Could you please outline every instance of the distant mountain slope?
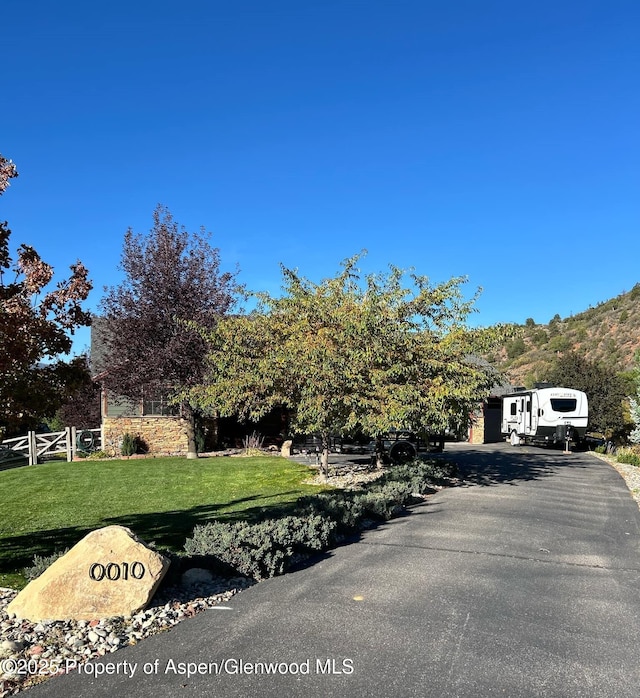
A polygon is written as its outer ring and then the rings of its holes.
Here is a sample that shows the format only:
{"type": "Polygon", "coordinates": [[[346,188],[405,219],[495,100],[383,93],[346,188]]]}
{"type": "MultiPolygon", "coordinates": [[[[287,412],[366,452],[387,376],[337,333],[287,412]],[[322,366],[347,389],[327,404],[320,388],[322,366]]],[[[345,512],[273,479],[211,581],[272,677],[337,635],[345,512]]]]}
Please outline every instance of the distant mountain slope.
{"type": "Polygon", "coordinates": [[[634,355],[640,348],[640,282],[629,291],[576,315],[562,319],[557,314],[548,325],[538,325],[531,318],[520,329],[520,336],[511,341],[490,359],[500,370],[504,371],[512,385],[523,385],[530,387],[537,381],[544,381],[549,368],[558,354],[573,349],[585,355],[587,359],[604,363],[620,372],[628,371],[634,367],[634,355]]]}

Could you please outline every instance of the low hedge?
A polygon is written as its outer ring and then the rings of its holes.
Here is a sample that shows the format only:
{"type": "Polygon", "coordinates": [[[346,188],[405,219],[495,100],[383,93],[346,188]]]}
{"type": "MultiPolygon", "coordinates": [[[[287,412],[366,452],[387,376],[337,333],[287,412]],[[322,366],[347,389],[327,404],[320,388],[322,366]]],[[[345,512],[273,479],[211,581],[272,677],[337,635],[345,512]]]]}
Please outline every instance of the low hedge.
{"type": "Polygon", "coordinates": [[[296,553],[308,553],[325,549],[330,543],[336,523],[329,519],[318,516],[299,517],[295,516],[289,516],[279,519],[269,520],[254,524],[244,522],[232,523],[216,522],[198,526],[194,529],[193,537],[186,541],[185,552],[189,555],[214,555],[241,573],[259,580],[281,574],[285,571],[296,553]]]}
{"type": "Polygon", "coordinates": [[[455,475],[455,466],[447,463],[416,461],[412,463],[391,467],[381,477],[360,490],[328,492],[302,498],[298,501],[299,515],[252,524],[244,522],[234,523],[215,522],[195,527],[192,538],[186,540],[185,551],[187,555],[214,556],[243,574],[259,580],[281,574],[290,566],[295,557],[321,551],[336,543],[343,536],[365,527],[372,520],[388,520],[402,513],[406,504],[419,495],[433,490],[433,486],[445,484],[455,475]]]}

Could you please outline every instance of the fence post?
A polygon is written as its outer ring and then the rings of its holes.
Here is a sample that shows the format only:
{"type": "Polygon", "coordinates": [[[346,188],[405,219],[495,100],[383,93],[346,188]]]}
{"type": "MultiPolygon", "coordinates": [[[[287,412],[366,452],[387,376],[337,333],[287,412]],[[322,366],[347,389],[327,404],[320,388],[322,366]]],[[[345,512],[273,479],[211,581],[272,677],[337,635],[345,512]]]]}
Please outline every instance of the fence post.
{"type": "Polygon", "coordinates": [[[27,436],[28,440],[29,465],[33,465],[37,464],[37,444],[36,435],[35,431],[29,431],[27,436]]]}
{"type": "Polygon", "coordinates": [[[66,452],[67,462],[71,462],[73,459],[73,444],[72,427],[65,427],[65,436],[66,452]]]}
{"type": "Polygon", "coordinates": [[[74,426],[70,427],[71,443],[71,461],[75,455],[77,447],[77,428],[74,426]]]}

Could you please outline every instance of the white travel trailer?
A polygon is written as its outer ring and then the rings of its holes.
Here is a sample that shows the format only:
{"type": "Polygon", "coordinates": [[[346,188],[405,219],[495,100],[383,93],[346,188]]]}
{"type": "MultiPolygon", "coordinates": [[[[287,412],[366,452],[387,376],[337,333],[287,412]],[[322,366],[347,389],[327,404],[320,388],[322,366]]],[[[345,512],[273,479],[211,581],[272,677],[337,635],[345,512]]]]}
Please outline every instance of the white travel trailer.
{"type": "Polygon", "coordinates": [[[543,445],[573,441],[578,445],[585,437],[588,419],[588,401],[585,393],[578,390],[561,387],[547,387],[514,392],[503,397],[501,432],[513,445],[528,443],[543,445]]]}

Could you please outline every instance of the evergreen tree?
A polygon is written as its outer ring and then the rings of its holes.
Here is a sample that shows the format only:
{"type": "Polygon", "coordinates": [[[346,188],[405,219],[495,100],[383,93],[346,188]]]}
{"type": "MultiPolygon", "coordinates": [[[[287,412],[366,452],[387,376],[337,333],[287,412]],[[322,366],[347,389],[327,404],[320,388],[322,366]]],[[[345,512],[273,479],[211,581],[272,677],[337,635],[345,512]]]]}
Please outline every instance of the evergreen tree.
{"type": "Polygon", "coordinates": [[[548,380],[554,384],[585,391],[589,402],[589,428],[594,431],[600,432],[610,436],[620,435],[625,429],[624,411],[623,407],[626,397],[624,380],[613,369],[600,363],[589,361],[582,355],[574,351],[568,351],[557,358],[551,372],[548,376],[548,380]]]}

